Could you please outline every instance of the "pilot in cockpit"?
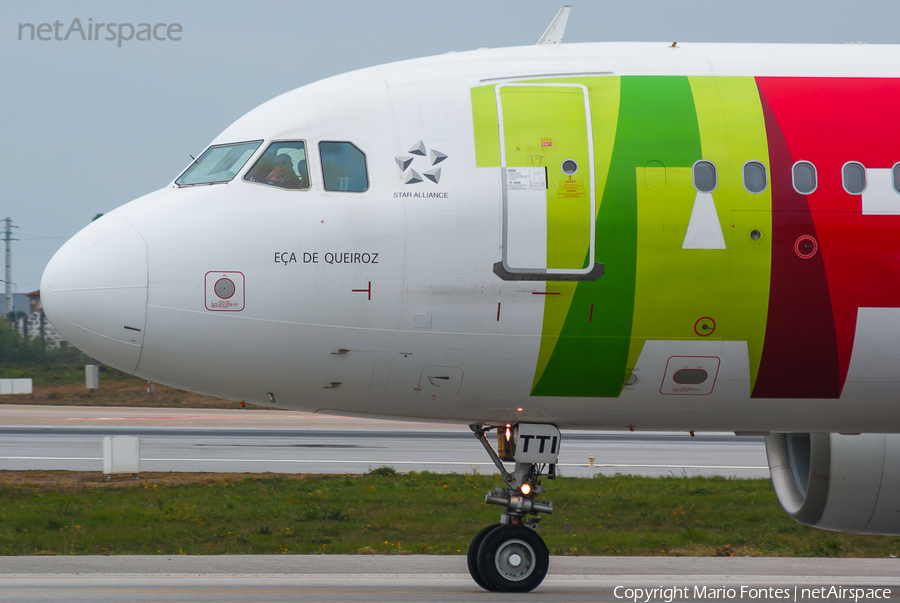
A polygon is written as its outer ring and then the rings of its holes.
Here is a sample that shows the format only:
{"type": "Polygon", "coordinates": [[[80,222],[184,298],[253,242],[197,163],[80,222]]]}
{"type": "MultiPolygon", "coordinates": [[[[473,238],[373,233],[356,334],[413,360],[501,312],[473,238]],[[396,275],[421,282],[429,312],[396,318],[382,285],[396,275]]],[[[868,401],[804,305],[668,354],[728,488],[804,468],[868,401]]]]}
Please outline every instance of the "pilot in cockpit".
{"type": "Polygon", "coordinates": [[[268,184],[294,189],[302,188],[302,184],[295,172],[293,167],[293,163],[290,156],[286,154],[280,154],[275,157],[273,164],[273,168],[263,180],[268,184]]]}
{"type": "Polygon", "coordinates": [[[245,181],[274,186],[285,189],[300,190],[305,190],[310,188],[304,142],[286,142],[280,141],[271,144],[244,178],[245,181]]]}

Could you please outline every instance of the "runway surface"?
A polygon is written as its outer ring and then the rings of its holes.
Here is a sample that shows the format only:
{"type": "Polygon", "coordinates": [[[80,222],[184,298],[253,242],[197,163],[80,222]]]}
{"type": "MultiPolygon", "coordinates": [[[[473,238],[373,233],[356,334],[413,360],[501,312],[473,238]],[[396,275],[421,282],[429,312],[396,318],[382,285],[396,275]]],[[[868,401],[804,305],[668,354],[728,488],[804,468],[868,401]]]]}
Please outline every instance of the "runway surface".
{"type": "Polygon", "coordinates": [[[160,601],[211,602],[245,601],[264,602],[390,602],[551,601],[569,602],[622,601],[783,600],[787,601],[854,600],[852,592],[842,597],[826,597],[829,588],[857,589],[892,598],[900,591],[900,559],[861,559],[552,557],[547,579],[534,593],[522,595],[486,593],[478,588],[467,574],[465,556],[454,556],[263,556],[5,557],[0,565],[0,601],[17,602],[114,600],[119,603],[160,601]],[[648,596],[637,596],[633,589],[662,589],[648,596]]]}
{"type": "MultiPolygon", "coordinates": [[[[106,435],[139,435],[142,471],[218,472],[363,473],[386,464],[402,471],[495,473],[495,468],[467,426],[381,421],[276,411],[27,406],[0,405],[0,469],[102,471],[102,438],[106,435]]],[[[597,474],[678,475],[717,475],[741,477],[768,477],[763,438],[721,434],[700,434],[631,432],[563,432],[559,469],[561,475],[587,477],[597,474]]]]}
{"type": "MultiPolygon", "coordinates": [[[[466,426],[386,422],[285,412],[69,407],[20,407],[0,405],[0,469],[101,470],[101,436],[134,433],[140,436],[143,471],[186,471],[355,473],[390,464],[402,470],[494,472],[481,447],[466,426]]],[[[0,557],[0,601],[18,603],[51,601],[184,602],[418,602],[521,601],[523,595],[485,593],[469,577],[464,556],[159,556],[114,556],[0,557]]],[[[619,601],[772,600],[774,593],[794,601],[824,599],[801,590],[828,587],[900,590],[900,560],[720,558],[681,558],[553,557],[548,578],[528,601],[619,601]],[[647,593],[632,589],[664,589],[647,593]]],[[[768,476],[762,438],[728,434],[628,433],[565,432],[560,464],[563,475],[607,473],[768,476]]]]}

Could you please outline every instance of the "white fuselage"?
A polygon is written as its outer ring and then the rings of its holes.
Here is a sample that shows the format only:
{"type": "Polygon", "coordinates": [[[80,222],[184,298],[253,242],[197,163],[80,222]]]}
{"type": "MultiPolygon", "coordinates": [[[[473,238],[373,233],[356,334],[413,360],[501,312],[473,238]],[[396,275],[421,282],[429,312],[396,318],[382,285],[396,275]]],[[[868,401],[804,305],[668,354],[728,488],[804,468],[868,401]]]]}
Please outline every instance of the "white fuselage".
{"type": "MultiPolygon", "coordinates": [[[[284,94],[255,109],[225,130],[212,144],[263,140],[255,155],[229,183],[186,187],[172,185],[122,206],[85,229],[62,248],[48,266],[41,289],[46,311],[55,327],[76,346],[105,363],[151,381],[234,400],[315,412],[486,424],[537,422],[572,428],[676,430],[900,432],[900,414],[893,409],[900,375],[900,342],[858,336],[846,387],[840,399],[751,399],[745,350],[728,342],[688,341],[657,346],[658,358],[643,357],[645,378],[616,398],[531,396],[540,347],[546,299],[544,282],[501,280],[491,269],[501,258],[502,200],[500,169],[476,167],[471,88],[488,83],[586,75],[787,75],[900,77],[900,52],[896,48],[776,46],[589,44],[474,51],[388,65],[337,76],[284,94]],[[241,179],[271,140],[305,140],[312,188],[287,191],[241,179]],[[720,353],[723,363],[715,390],[704,396],[668,396],[659,391],[667,357],[720,353]],[[365,154],[369,185],[365,192],[326,191],[317,147],[321,141],[349,141],[365,154]],[[420,143],[444,154],[439,182],[406,183],[396,159],[420,143]],[[205,302],[210,272],[239,275],[240,305],[229,311],[211,310],[205,302]],[[870,379],[865,368],[886,363],[893,378],[870,379]]],[[[900,310],[881,309],[877,322],[882,333],[900,334],[900,310]]],[[[411,155],[418,174],[432,167],[428,156],[411,155]]]]}

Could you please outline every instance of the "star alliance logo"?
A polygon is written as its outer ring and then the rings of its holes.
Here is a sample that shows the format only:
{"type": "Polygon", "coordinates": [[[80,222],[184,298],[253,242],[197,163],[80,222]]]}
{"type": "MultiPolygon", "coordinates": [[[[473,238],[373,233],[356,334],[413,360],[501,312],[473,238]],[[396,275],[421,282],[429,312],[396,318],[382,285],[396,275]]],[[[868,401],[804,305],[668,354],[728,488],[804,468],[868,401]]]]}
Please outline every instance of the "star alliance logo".
{"type": "Polygon", "coordinates": [[[424,142],[420,140],[408,150],[409,155],[403,155],[394,158],[400,168],[404,184],[408,185],[422,183],[426,178],[437,185],[441,177],[441,168],[436,166],[448,158],[447,154],[433,149],[429,151],[425,147],[424,142]],[[422,157],[429,161],[431,169],[425,171],[421,174],[411,167],[413,163],[418,157],[422,157]]]}

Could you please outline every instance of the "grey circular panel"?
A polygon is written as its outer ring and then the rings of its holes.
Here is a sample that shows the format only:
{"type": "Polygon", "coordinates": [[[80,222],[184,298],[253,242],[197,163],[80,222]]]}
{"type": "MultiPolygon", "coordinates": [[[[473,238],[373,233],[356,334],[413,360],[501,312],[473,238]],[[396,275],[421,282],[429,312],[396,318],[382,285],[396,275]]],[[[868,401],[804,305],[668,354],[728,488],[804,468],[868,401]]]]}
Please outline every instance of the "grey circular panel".
{"type": "Polygon", "coordinates": [[[229,299],[235,294],[235,285],[230,279],[222,278],[216,282],[214,289],[217,296],[222,299],[229,299]]]}
{"type": "Polygon", "coordinates": [[[562,171],[568,175],[574,175],[578,170],[578,166],[577,162],[571,159],[567,159],[562,163],[561,167],[562,171]]]}

